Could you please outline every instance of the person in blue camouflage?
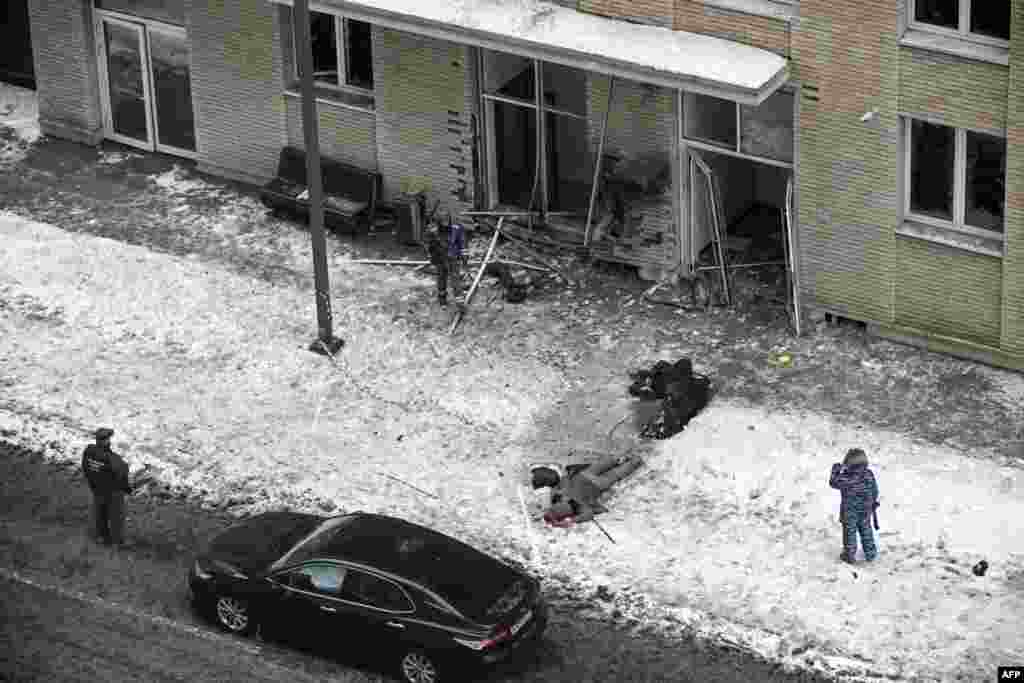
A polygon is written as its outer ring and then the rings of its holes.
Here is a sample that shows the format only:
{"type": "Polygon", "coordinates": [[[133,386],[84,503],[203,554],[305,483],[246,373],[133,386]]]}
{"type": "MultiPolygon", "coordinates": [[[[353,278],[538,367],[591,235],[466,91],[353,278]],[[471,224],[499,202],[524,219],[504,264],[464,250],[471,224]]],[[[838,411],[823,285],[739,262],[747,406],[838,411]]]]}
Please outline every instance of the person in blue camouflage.
{"type": "Polygon", "coordinates": [[[878,504],[879,490],[874,474],[868,467],[868,458],[861,448],[853,448],[847,452],[842,464],[838,463],[833,464],[829,481],[830,486],[839,490],[841,494],[840,522],[843,528],[843,540],[844,550],[840,557],[842,561],[852,564],[855,560],[858,534],[866,562],[874,560],[877,554],[871,523],[871,518],[878,504]]]}

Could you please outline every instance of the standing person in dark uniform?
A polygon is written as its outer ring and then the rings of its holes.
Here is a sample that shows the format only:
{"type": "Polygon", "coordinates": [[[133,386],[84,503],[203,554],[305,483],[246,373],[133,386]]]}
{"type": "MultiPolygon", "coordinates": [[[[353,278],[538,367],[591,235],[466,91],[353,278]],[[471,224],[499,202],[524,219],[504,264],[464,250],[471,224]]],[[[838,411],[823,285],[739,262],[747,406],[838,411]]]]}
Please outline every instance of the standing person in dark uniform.
{"type": "Polygon", "coordinates": [[[93,511],[95,532],[98,539],[105,544],[119,547],[123,546],[124,506],[124,495],[131,491],[128,467],[122,458],[111,450],[110,445],[113,429],[101,428],[95,431],[96,442],[86,447],[82,459],[82,469],[93,495],[93,511]]]}

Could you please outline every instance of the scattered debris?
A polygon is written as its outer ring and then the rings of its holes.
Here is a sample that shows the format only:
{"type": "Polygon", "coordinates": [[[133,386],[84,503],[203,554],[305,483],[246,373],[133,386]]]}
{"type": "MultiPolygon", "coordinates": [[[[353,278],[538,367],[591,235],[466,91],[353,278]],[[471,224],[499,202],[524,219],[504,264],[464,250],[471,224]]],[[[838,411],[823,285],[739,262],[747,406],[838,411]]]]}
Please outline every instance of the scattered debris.
{"type": "Polygon", "coordinates": [[[641,436],[646,438],[663,439],[671,437],[682,430],[690,420],[706,406],[710,393],[710,381],[708,377],[693,372],[691,360],[684,357],[673,364],[660,360],[649,370],[641,370],[630,373],[633,382],[629,389],[630,394],[646,402],[660,401],[659,409],[645,421],[641,429],[641,436]]]}

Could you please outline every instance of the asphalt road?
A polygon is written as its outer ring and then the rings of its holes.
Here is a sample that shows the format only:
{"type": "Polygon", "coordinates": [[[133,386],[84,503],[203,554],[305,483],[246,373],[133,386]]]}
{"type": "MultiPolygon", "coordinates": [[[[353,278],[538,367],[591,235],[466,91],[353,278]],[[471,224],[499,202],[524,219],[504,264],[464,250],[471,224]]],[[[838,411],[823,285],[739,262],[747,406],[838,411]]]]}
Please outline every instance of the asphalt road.
{"type": "MultiPolygon", "coordinates": [[[[313,674],[291,665],[293,656],[255,641],[244,641],[194,627],[143,615],[126,608],[111,607],[98,600],[85,600],[0,577],[0,680],[16,682],[41,681],[57,683],[76,681],[94,683],[99,681],[160,683],[173,681],[216,682],[226,681],[303,683],[324,680],[323,673],[313,674]]],[[[331,680],[360,683],[385,680],[340,666],[328,675],[331,680]]]]}

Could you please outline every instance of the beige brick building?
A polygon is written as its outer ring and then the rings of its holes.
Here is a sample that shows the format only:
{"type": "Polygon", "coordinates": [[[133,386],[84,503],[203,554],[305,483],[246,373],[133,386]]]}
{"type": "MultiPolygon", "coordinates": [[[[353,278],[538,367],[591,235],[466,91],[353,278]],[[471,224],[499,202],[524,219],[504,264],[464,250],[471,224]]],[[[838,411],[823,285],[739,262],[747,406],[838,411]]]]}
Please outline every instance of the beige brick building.
{"type": "MultiPolygon", "coordinates": [[[[802,316],[819,310],[866,322],[878,333],[1016,368],[1024,367],[1024,39],[1024,0],[868,0],[851,4],[822,0],[594,0],[543,2],[530,0],[313,0],[311,24],[322,153],[382,173],[386,200],[416,187],[448,210],[533,211],[554,237],[586,246],[596,257],[633,264],[650,278],[707,267],[715,221],[722,231],[778,247],[773,257],[788,263],[802,316]],[[595,176],[603,190],[592,198],[595,176]]],[[[270,177],[282,145],[303,145],[290,0],[29,0],[42,131],[95,144],[105,138],[197,160],[200,170],[259,183],[270,177]]]]}

